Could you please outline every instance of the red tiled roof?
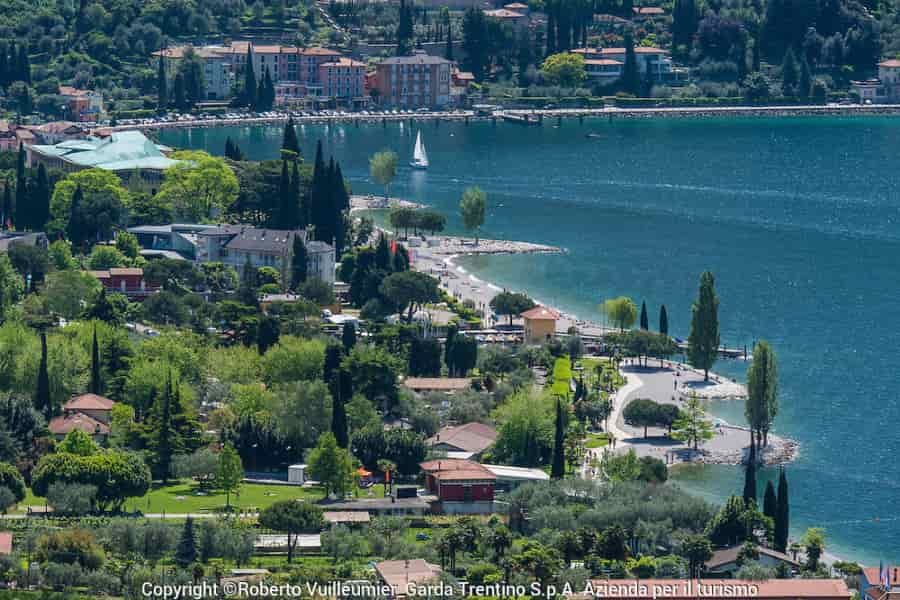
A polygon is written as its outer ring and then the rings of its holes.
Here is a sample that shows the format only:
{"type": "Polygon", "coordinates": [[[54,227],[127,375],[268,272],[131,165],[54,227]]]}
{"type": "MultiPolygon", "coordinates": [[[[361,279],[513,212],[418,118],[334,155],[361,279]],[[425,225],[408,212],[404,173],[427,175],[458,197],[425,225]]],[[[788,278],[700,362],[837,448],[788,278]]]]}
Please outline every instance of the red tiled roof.
{"type": "Polygon", "coordinates": [[[91,393],[87,393],[74,397],[63,406],[64,410],[68,410],[72,411],[79,410],[111,410],[114,404],[114,401],[105,397],[91,393]]]}
{"type": "MultiPolygon", "coordinates": [[[[871,583],[878,584],[880,580],[880,573],[878,567],[872,567],[863,569],[866,579],[871,583]]],[[[900,586],[900,567],[888,567],[888,571],[889,573],[891,586],[900,586]]]]}
{"type": "Polygon", "coordinates": [[[429,390],[452,391],[464,390],[470,388],[472,383],[471,378],[460,378],[438,377],[427,378],[409,377],[404,380],[403,385],[412,390],[429,390]]]}
{"type": "Polygon", "coordinates": [[[446,444],[459,448],[463,451],[477,453],[482,452],[493,444],[499,434],[495,429],[487,425],[472,422],[464,425],[444,427],[434,436],[427,441],[432,444],[446,444]]]}
{"type": "Polygon", "coordinates": [[[3,531],[5,532],[0,532],[0,554],[4,554],[6,555],[11,554],[12,550],[13,536],[12,532],[7,532],[3,531]]]}
{"type": "Polygon", "coordinates": [[[55,435],[65,435],[74,430],[80,430],[91,435],[98,433],[104,435],[108,435],[109,431],[108,425],[94,419],[86,414],[79,412],[75,412],[67,415],[59,416],[52,419],[48,425],[48,430],[55,435]]]}
{"type": "Polygon", "coordinates": [[[514,19],[526,17],[521,13],[510,10],[504,9],[495,9],[493,10],[487,10],[483,11],[485,16],[497,18],[509,18],[514,19]]]}
{"type": "Polygon", "coordinates": [[[431,474],[435,479],[447,482],[477,480],[490,480],[492,481],[496,479],[496,475],[486,470],[476,469],[470,470],[462,470],[442,471],[431,474]]]}
{"type": "Polygon", "coordinates": [[[495,480],[496,476],[492,472],[482,465],[474,461],[458,459],[438,459],[429,461],[420,464],[420,468],[424,471],[432,475],[435,479],[447,481],[472,480],[495,480]]]}
{"type": "Polygon", "coordinates": [[[384,561],[376,564],[375,569],[383,581],[394,589],[397,596],[405,596],[409,584],[421,584],[438,577],[442,571],[439,566],[428,563],[422,559],[404,560],[384,561]]]}
{"type": "Polygon", "coordinates": [[[900,68],[900,59],[889,59],[879,63],[879,67],[896,68],[900,68]]]}
{"type": "Polygon", "coordinates": [[[660,7],[633,7],[634,14],[645,15],[660,15],[665,14],[665,11],[660,7]]]}
{"type": "Polygon", "coordinates": [[[560,316],[559,312],[551,308],[541,306],[537,306],[520,314],[521,318],[532,320],[557,320],[560,316]]]}
{"type": "Polygon", "coordinates": [[[301,52],[301,54],[308,55],[331,56],[340,56],[340,53],[334,50],[326,48],[320,47],[310,47],[308,48],[304,48],[301,52]]]}
{"type": "Polygon", "coordinates": [[[620,65],[624,64],[620,61],[618,61],[611,59],[588,59],[584,61],[584,65],[620,65]]]}
{"type": "Polygon", "coordinates": [[[367,64],[362,62],[353,60],[347,57],[340,57],[338,59],[324,63],[321,65],[326,67],[330,66],[339,67],[365,67],[367,64]]]}

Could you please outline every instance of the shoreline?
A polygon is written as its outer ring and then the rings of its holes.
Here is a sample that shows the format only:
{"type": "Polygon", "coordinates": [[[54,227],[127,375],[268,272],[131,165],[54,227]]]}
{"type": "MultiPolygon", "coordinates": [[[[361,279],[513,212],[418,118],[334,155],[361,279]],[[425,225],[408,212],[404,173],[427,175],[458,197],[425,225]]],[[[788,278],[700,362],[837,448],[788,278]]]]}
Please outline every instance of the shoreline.
{"type": "MultiPolygon", "coordinates": [[[[788,106],[784,105],[742,106],[668,106],[628,107],[606,106],[598,108],[559,108],[545,109],[523,108],[496,109],[492,114],[478,114],[472,110],[434,111],[417,113],[365,114],[349,112],[345,114],[301,114],[292,117],[297,125],[343,123],[356,125],[394,122],[443,121],[450,122],[491,121],[525,125],[522,120],[530,117],[536,119],[526,125],[541,126],[544,118],[550,121],[577,118],[676,118],[757,117],[848,116],[900,116],[900,104],[873,104],[869,105],[806,105],[788,106]]],[[[158,122],[141,122],[149,119],[125,119],[132,122],[124,124],[89,127],[90,132],[110,132],[136,129],[151,133],[169,129],[262,126],[281,126],[291,117],[287,112],[270,116],[243,116],[235,118],[204,118],[158,122]]]]}

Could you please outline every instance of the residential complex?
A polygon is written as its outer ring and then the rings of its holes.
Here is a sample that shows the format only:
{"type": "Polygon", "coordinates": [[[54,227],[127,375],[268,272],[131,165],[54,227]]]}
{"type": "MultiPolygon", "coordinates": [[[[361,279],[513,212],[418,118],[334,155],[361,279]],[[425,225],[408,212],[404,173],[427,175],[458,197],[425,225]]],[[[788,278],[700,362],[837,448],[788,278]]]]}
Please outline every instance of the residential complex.
{"type": "Polygon", "coordinates": [[[377,65],[374,83],[378,102],[383,106],[404,108],[443,107],[450,104],[451,69],[452,63],[444,58],[428,55],[421,51],[417,51],[411,56],[394,57],[386,59],[377,65]]]}
{"type": "Polygon", "coordinates": [[[164,171],[179,162],[167,157],[168,148],[157,144],[138,131],[117,131],[104,138],[90,136],[84,139],[72,139],[52,145],[26,145],[28,166],[43,164],[48,168],[60,169],[66,172],[72,172],[92,168],[97,168],[115,172],[128,185],[155,194],[162,182],[164,171]]]}
{"type": "Polygon", "coordinates": [[[191,52],[203,63],[207,100],[224,100],[233,97],[240,86],[249,54],[255,76],[259,80],[268,71],[276,89],[276,104],[287,104],[312,99],[323,101],[334,100],[347,104],[365,102],[365,63],[346,58],[338,51],[319,47],[301,48],[290,46],[256,44],[246,41],[235,41],[227,45],[189,46],[170,47],[153,53],[156,57],[163,56],[166,60],[170,77],[175,73],[178,63],[191,52]]]}

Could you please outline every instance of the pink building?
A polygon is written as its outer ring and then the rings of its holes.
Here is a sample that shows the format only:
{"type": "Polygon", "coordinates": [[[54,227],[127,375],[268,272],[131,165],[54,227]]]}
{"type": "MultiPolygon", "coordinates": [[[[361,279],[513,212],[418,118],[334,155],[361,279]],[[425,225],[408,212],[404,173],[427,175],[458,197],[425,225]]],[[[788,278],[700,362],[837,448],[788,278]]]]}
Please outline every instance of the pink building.
{"type": "Polygon", "coordinates": [[[348,99],[363,98],[365,90],[365,63],[353,60],[346,57],[341,57],[318,65],[318,80],[322,88],[322,96],[334,98],[348,99]]]}

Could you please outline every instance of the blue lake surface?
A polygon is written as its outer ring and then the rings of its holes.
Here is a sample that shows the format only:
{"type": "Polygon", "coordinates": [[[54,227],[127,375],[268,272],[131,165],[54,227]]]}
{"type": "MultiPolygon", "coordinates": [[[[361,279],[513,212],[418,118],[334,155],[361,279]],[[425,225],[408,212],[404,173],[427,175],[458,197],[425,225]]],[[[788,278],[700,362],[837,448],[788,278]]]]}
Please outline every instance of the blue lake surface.
{"type": "MultiPolygon", "coordinates": [[[[585,318],[599,319],[597,305],[605,298],[623,295],[646,301],[654,325],[661,302],[667,305],[671,332],[685,337],[701,271],[710,270],[716,275],[723,342],[734,347],[767,338],[778,354],[781,407],[775,430],[802,443],[800,459],[788,467],[794,538],[810,525],[825,527],[829,552],[869,563],[900,561],[900,466],[900,371],[896,365],[900,311],[900,120],[884,117],[675,120],[586,120],[534,127],[490,123],[299,126],[304,156],[311,161],[317,139],[339,161],[356,194],[383,191],[368,177],[368,156],[387,147],[399,153],[401,166],[391,194],[429,204],[448,214],[450,229],[459,230],[458,201],[464,187],[475,184],[487,192],[489,207],[482,235],[560,245],[569,251],[563,256],[504,256],[463,259],[460,264],[485,279],[520,290],[585,318]],[[408,169],[416,132],[421,128],[432,166],[426,173],[408,169]]],[[[201,148],[220,155],[229,136],[253,159],[277,158],[282,128],[234,128],[165,131],[160,141],[173,146],[201,148]]],[[[736,467],[705,467],[680,474],[681,485],[715,502],[742,490],[743,475],[736,467]]],[[[715,404],[714,412],[734,422],[742,421],[742,405],[715,404]]],[[[743,379],[746,363],[718,363],[714,370],[743,379]]]]}

